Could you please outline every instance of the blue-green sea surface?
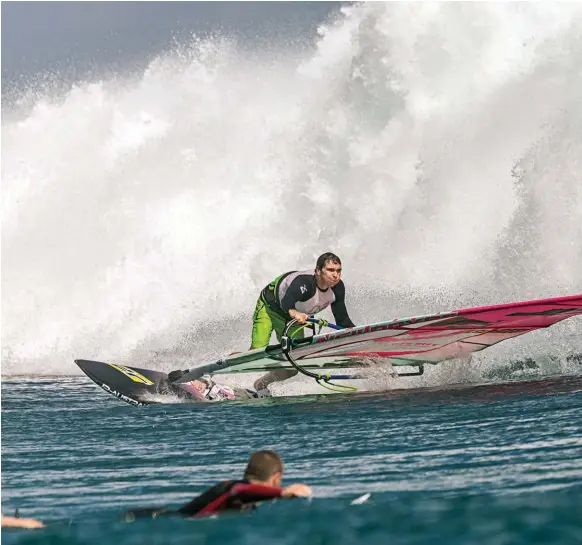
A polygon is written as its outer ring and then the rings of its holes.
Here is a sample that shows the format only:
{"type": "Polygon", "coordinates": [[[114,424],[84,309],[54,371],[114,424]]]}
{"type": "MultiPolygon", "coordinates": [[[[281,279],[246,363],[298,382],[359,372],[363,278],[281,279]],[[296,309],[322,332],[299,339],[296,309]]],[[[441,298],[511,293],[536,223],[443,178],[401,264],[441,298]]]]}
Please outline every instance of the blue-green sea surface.
{"type": "Polygon", "coordinates": [[[217,405],[170,404],[135,407],[124,404],[81,377],[27,380],[9,379],[2,382],[2,512],[39,518],[49,524],[42,530],[2,530],[2,543],[99,544],[317,544],[506,544],[519,545],[580,543],[582,532],[582,375],[506,384],[438,388],[370,394],[268,399],[217,405]],[[179,505],[219,480],[240,477],[250,452],[260,448],[274,448],[285,458],[287,482],[301,481],[313,486],[314,498],[263,504],[255,513],[198,520],[161,519],[122,523],[119,515],[128,507],[179,505]],[[369,492],[369,500],[354,506],[353,500],[369,492]]]}

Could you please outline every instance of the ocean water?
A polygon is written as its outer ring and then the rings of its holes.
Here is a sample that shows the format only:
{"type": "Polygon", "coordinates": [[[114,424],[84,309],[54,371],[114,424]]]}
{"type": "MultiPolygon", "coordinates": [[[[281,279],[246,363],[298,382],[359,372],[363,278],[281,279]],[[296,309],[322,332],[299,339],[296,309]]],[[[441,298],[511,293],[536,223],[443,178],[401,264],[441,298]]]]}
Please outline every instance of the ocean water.
{"type": "Polygon", "coordinates": [[[278,398],[217,405],[167,404],[135,408],[108,395],[88,380],[77,377],[28,380],[4,380],[2,390],[2,511],[7,514],[19,507],[21,516],[34,516],[50,524],[43,530],[2,530],[3,543],[97,544],[102,543],[197,543],[352,544],[419,543],[578,544],[580,536],[580,506],[582,498],[582,374],[497,384],[392,391],[386,393],[278,398]],[[240,477],[249,454],[258,448],[275,448],[286,463],[286,482],[305,482],[313,486],[314,498],[263,504],[255,513],[204,520],[142,520],[132,523],[121,522],[121,512],[129,507],[170,505],[176,507],[219,480],[240,477]],[[353,499],[370,494],[366,502],[352,506],[353,499]]]}
{"type": "Polygon", "coordinates": [[[349,314],[357,325],[459,308],[582,293],[582,100],[582,3],[384,3],[350,5],[287,38],[250,42],[222,30],[181,39],[152,56],[156,21],[136,37],[130,53],[140,61],[130,68],[95,68],[89,76],[69,80],[82,66],[2,83],[2,511],[45,519],[50,527],[38,532],[2,531],[5,543],[346,543],[573,543],[579,541],[582,492],[581,385],[582,317],[489,348],[468,361],[431,366],[424,376],[382,384],[387,393],[323,396],[314,384],[295,380],[274,390],[289,397],[227,405],[197,406],[170,403],[140,408],[126,406],[80,375],[72,360],[86,358],[162,370],[190,367],[248,347],[252,312],[260,289],[282,271],[309,268],[324,250],[342,256],[349,314]],[[314,486],[315,499],[267,504],[251,516],[199,521],[118,521],[126,507],[181,503],[220,479],[239,476],[252,449],[275,447],[286,460],[288,481],[301,480],[314,486]],[[359,506],[350,502],[368,492],[371,498],[359,506]]]}

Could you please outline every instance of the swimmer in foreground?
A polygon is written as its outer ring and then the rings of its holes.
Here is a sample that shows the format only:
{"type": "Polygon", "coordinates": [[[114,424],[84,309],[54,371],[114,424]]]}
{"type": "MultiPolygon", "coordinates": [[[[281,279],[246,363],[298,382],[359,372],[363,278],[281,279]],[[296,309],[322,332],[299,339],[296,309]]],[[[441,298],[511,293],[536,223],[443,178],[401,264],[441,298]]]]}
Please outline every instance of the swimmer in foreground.
{"type": "Polygon", "coordinates": [[[145,508],[126,511],[123,517],[125,521],[131,522],[138,518],[147,517],[156,518],[169,515],[179,515],[189,518],[197,518],[214,515],[226,511],[246,511],[254,509],[261,502],[281,498],[310,497],[312,493],[310,487],[301,483],[295,483],[283,488],[282,483],[284,471],[283,461],[277,453],[271,450],[261,450],[253,453],[250,457],[242,479],[223,481],[213,486],[181,507],[176,510],[169,510],[165,508],[145,508]]]}

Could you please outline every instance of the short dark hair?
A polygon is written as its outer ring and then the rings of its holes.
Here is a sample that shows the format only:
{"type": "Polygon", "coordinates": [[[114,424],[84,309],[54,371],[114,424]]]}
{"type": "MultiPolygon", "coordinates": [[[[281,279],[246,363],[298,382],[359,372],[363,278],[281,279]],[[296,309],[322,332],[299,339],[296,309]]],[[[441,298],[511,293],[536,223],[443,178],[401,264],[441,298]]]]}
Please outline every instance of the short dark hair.
{"type": "Polygon", "coordinates": [[[341,261],[339,257],[333,253],[327,252],[320,256],[317,260],[316,265],[316,269],[321,270],[325,266],[328,261],[340,264],[341,266],[341,261]]]}
{"type": "Polygon", "coordinates": [[[244,480],[251,480],[266,481],[276,473],[283,473],[283,464],[282,460],[278,454],[271,450],[262,450],[254,452],[250,457],[244,474],[244,480]]]}

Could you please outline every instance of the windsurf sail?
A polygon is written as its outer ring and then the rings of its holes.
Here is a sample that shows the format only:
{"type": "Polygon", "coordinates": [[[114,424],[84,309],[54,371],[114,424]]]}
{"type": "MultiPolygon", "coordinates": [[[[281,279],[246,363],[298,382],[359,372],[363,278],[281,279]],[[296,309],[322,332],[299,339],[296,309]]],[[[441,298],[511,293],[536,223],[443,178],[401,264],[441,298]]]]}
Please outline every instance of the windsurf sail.
{"type": "MultiPolygon", "coordinates": [[[[295,340],[290,350],[294,360],[299,361],[304,369],[337,369],[360,367],[364,359],[371,358],[397,366],[415,366],[438,363],[445,360],[467,356],[501,342],[582,314],[582,294],[578,295],[463,309],[407,318],[402,318],[316,335],[308,338],[295,340]]],[[[283,354],[282,347],[278,344],[232,356],[197,367],[184,374],[179,382],[191,380],[204,373],[242,373],[292,367],[283,354]]]]}

